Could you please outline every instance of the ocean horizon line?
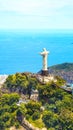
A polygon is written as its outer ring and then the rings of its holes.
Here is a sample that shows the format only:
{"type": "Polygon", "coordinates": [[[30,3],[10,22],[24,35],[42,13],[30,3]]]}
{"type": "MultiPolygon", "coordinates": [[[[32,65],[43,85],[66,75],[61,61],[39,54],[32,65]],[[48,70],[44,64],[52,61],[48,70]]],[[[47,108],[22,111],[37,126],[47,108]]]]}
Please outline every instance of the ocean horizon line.
{"type": "Polygon", "coordinates": [[[60,33],[66,34],[70,33],[68,34],[73,33],[73,29],[0,29],[0,32],[13,32],[17,33],[15,32],[26,33],[60,33]]]}

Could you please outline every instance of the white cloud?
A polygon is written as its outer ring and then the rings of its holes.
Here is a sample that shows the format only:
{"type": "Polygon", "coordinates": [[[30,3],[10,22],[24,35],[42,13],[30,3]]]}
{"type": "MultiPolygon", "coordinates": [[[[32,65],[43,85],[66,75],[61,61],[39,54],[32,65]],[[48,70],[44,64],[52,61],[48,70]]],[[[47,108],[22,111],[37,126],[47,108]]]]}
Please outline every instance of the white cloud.
{"type": "Polygon", "coordinates": [[[72,19],[73,13],[73,0],[0,0],[0,26],[7,27],[22,28],[20,27],[27,28],[63,28],[65,27],[69,28],[67,27],[73,28],[72,21],[73,23],[73,17],[72,19]]]}
{"type": "Polygon", "coordinates": [[[33,13],[38,13],[36,14],[40,13],[41,14],[42,13],[43,15],[42,11],[47,13],[47,11],[50,11],[51,12],[55,10],[56,9],[62,8],[63,6],[67,4],[67,1],[65,4],[65,0],[60,0],[62,1],[58,0],[41,0],[43,1],[39,0],[0,0],[0,10],[5,11],[14,11],[22,13],[30,13],[28,14],[33,13]]]}
{"type": "Polygon", "coordinates": [[[61,10],[62,8],[68,5],[71,5],[71,7],[73,3],[72,0],[41,0],[43,1],[39,0],[0,0],[0,11],[7,11],[12,12],[12,11],[17,13],[19,14],[30,15],[34,15],[45,16],[43,15],[48,16],[46,15],[50,16],[48,15],[53,15],[57,13],[57,11],[61,10]]]}

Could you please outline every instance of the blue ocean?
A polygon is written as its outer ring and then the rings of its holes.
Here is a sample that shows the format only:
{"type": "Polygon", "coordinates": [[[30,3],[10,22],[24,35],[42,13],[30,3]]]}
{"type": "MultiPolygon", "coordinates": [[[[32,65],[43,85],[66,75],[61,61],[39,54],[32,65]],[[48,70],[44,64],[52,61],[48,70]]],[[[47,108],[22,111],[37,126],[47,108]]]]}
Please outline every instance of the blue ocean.
{"type": "Polygon", "coordinates": [[[28,32],[30,33],[22,32],[10,32],[6,31],[8,32],[0,32],[0,74],[12,74],[18,72],[32,72],[34,73],[39,71],[42,67],[42,58],[40,54],[43,48],[47,48],[46,49],[51,52],[50,53],[48,57],[48,66],[50,66],[66,62],[73,62],[73,34],[53,33],[34,33],[28,32]]]}

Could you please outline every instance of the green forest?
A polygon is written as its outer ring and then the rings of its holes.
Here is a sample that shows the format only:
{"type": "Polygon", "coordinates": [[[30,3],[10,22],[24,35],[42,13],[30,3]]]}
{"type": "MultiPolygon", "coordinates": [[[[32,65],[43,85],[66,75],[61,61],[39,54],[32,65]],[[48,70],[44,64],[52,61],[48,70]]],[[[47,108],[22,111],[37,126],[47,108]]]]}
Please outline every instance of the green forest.
{"type": "Polygon", "coordinates": [[[27,74],[15,73],[17,74],[9,75],[8,77],[6,80],[6,81],[0,90],[0,130],[9,130],[11,126],[16,126],[14,127],[18,128],[21,126],[24,119],[24,118],[36,127],[41,128],[45,127],[48,130],[73,130],[73,95],[60,88],[61,85],[65,84],[65,82],[61,77],[57,76],[56,75],[57,81],[55,84],[53,81],[49,82],[50,83],[42,84],[37,80],[36,76],[33,76],[33,74],[27,74]],[[32,90],[36,90],[37,89],[39,94],[38,97],[38,101],[35,101],[30,99],[32,90]],[[25,95],[29,101],[25,103],[22,102],[20,105],[17,105],[21,97],[22,99],[25,95]]]}

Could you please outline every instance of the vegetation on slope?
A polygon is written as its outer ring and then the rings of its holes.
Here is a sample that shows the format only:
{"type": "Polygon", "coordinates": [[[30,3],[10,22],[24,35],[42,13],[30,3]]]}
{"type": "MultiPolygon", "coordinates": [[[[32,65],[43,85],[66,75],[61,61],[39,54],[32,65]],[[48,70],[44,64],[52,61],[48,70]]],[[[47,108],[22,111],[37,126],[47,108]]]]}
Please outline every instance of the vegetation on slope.
{"type": "Polygon", "coordinates": [[[26,95],[26,93],[29,97],[30,99],[31,91],[32,89],[36,89],[36,87],[38,84],[38,82],[36,78],[32,76],[30,75],[32,74],[27,74],[15,73],[17,74],[9,75],[4,85],[4,88],[6,88],[11,92],[19,92],[17,93],[22,94],[26,95]]]}
{"type": "Polygon", "coordinates": [[[52,74],[60,76],[64,79],[69,83],[72,83],[73,85],[73,63],[62,63],[64,64],[55,65],[48,68],[49,69],[49,73],[53,73],[52,74]]]}
{"type": "Polygon", "coordinates": [[[18,94],[9,94],[11,95],[7,94],[5,94],[1,96],[0,101],[0,130],[6,130],[6,128],[10,128],[8,127],[15,125],[17,128],[19,125],[19,124],[16,118],[16,113],[18,108],[16,104],[16,103],[19,99],[19,98],[18,94]]]}
{"type": "Polygon", "coordinates": [[[73,63],[62,63],[64,64],[55,65],[51,67],[49,67],[53,70],[57,71],[58,70],[69,71],[73,71],[73,63]]]}
{"type": "Polygon", "coordinates": [[[8,91],[9,89],[9,94],[1,94],[0,105],[0,128],[1,130],[5,130],[11,126],[15,126],[18,127],[22,121],[24,117],[32,124],[35,126],[39,127],[41,128],[45,126],[48,130],[73,130],[73,98],[71,94],[69,94],[59,87],[61,85],[65,82],[64,81],[62,78],[57,77],[57,81],[56,83],[52,82],[42,85],[37,81],[36,77],[32,76],[29,74],[18,74],[20,73],[16,74],[8,76],[8,77],[4,85],[4,89],[5,87],[8,91]],[[13,95],[15,91],[16,92],[19,93],[20,97],[23,93],[24,96],[28,95],[29,99],[30,99],[32,89],[37,89],[39,93],[39,100],[37,101],[38,102],[29,100],[30,101],[25,104],[23,103],[18,106],[17,103],[19,99],[19,97],[17,94],[13,95]],[[37,125],[38,123],[38,126],[37,125]]]}

